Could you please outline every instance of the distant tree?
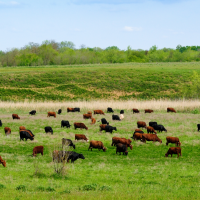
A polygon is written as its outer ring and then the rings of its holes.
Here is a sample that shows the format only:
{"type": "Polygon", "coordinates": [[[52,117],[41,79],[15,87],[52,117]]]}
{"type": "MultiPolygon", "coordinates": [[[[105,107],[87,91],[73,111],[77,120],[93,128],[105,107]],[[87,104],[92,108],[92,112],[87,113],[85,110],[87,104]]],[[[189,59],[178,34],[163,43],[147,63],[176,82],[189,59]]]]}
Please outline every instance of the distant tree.
{"type": "Polygon", "coordinates": [[[116,46],[110,46],[105,49],[106,50],[121,50],[116,46]]]}
{"type": "Polygon", "coordinates": [[[149,52],[150,50],[150,53],[152,53],[156,51],[157,49],[158,51],[158,47],[155,45],[154,45],[150,48],[149,52]]]}
{"type": "Polygon", "coordinates": [[[65,48],[66,50],[66,48],[75,49],[75,44],[73,42],[69,41],[63,41],[59,43],[59,48],[61,49],[65,48]]]}
{"type": "Polygon", "coordinates": [[[86,49],[86,45],[85,44],[81,44],[80,47],[80,49],[86,49]]]}

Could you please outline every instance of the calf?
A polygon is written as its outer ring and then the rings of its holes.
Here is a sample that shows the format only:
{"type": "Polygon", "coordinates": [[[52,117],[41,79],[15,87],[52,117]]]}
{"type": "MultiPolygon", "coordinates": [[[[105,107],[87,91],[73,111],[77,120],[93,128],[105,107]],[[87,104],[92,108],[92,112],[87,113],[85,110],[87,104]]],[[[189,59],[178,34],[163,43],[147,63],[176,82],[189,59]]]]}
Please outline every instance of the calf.
{"type": "Polygon", "coordinates": [[[2,159],[1,155],[0,157],[0,164],[2,164],[5,168],[6,166],[6,161],[2,159]]]}
{"type": "Polygon", "coordinates": [[[169,108],[168,106],[167,111],[168,112],[172,112],[176,113],[175,109],[173,108],[169,108]]]}
{"type": "Polygon", "coordinates": [[[72,141],[72,140],[64,138],[62,138],[62,149],[65,145],[68,146],[72,146],[75,150],[75,146],[72,141]]]}
{"type": "Polygon", "coordinates": [[[71,125],[70,125],[69,121],[62,120],[61,123],[61,128],[66,126],[66,128],[70,128],[71,125]]]}
{"type": "Polygon", "coordinates": [[[32,154],[35,158],[36,154],[42,153],[41,154],[43,157],[43,151],[44,147],[42,146],[37,146],[33,148],[33,154],[32,154]]]}
{"type": "Polygon", "coordinates": [[[48,113],[47,117],[54,116],[55,119],[56,117],[56,113],[54,112],[48,112],[48,113]]]}
{"type": "Polygon", "coordinates": [[[85,135],[83,134],[75,134],[75,140],[86,140],[88,143],[89,141],[85,135]]]}
{"type": "Polygon", "coordinates": [[[91,149],[92,152],[92,148],[97,148],[98,150],[102,150],[101,149],[105,152],[106,151],[106,147],[104,147],[103,143],[101,141],[97,141],[91,140],[90,143],[88,150],[91,149]]]}
{"type": "Polygon", "coordinates": [[[137,109],[133,108],[132,111],[133,109],[133,115],[134,113],[138,113],[141,112],[137,109]]]}
{"type": "Polygon", "coordinates": [[[145,144],[147,140],[148,141],[151,141],[156,142],[157,141],[161,143],[162,143],[162,140],[158,138],[159,137],[155,134],[143,134],[142,136],[142,140],[145,144]]]}
{"type": "Polygon", "coordinates": [[[95,118],[91,118],[91,124],[95,124],[96,123],[96,119],[95,118]]]}
{"type": "Polygon", "coordinates": [[[108,107],[107,109],[107,113],[111,112],[114,113],[114,112],[112,108],[108,107]]]}
{"type": "Polygon", "coordinates": [[[12,134],[11,133],[11,129],[9,127],[5,127],[4,130],[6,135],[12,134]]]}
{"type": "Polygon", "coordinates": [[[157,134],[157,133],[154,129],[153,127],[149,126],[147,126],[147,133],[153,133],[157,134]]]}
{"type": "Polygon", "coordinates": [[[119,120],[120,122],[120,117],[117,115],[112,115],[112,120],[119,120]]]}
{"type": "Polygon", "coordinates": [[[58,114],[61,114],[62,113],[62,109],[59,109],[58,112],[58,114]]]}
{"type": "Polygon", "coordinates": [[[105,115],[103,111],[101,110],[94,110],[94,114],[101,114],[105,115]]]}
{"type": "Polygon", "coordinates": [[[138,121],[137,123],[137,127],[140,128],[140,127],[143,128],[147,128],[146,123],[142,121],[138,121]]]}
{"type": "Polygon", "coordinates": [[[167,140],[166,144],[168,147],[168,143],[175,143],[177,147],[178,146],[181,146],[181,143],[178,137],[173,137],[167,136],[166,139],[167,140]]]}
{"type": "Polygon", "coordinates": [[[44,128],[47,135],[48,131],[49,132],[52,134],[53,134],[53,130],[52,127],[48,126],[44,128]]]}
{"type": "Polygon", "coordinates": [[[84,159],[86,158],[82,155],[84,154],[80,154],[72,151],[67,151],[69,152],[65,152],[70,156],[68,156],[67,161],[68,163],[71,159],[71,163],[75,163],[73,162],[80,158],[83,159],[84,159]]]}
{"type": "Polygon", "coordinates": [[[29,112],[29,115],[35,115],[36,114],[36,110],[33,110],[29,112]]]}
{"type": "Polygon", "coordinates": [[[74,125],[75,131],[76,129],[77,128],[84,129],[88,130],[88,126],[87,128],[84,123],[79,123],[75,122],[74,125]]]}
{"type": "Polygon", "coordinates": [[[17,115],[19,114],[12,114],[13,121],[15,119],[19,119],[21,118],[17,115]]]}
{"type": "Polygon", "coordinates": [[[165,153],[165,157],[169,157],[168,156],[170,153],[172,158],[172,154],[177,154],[179,159],[179,153],[181,157],[182,156],[181,152],[181,148],[179,147],[170,147],[166,154],[165,153]]]}
{"type": "Polygon", "coordinates": [[[119,143],[117,143],[116,146],[116,154],[119,152],[121,156],[121,152],[122,152],[124,153],[122,154],[127,156],[128,155],[127,146],[123,144],[119,143]]]}
{"type": "Polygon", "coordinates": [[[152,113],[154,111],[150,109],[145,109],[145,113],[152,113]]]}
{"type": "Polygon", "coordinates": [[[91,119],[92,118],[92,114],[83,114],[83,119],[91,119]]]}

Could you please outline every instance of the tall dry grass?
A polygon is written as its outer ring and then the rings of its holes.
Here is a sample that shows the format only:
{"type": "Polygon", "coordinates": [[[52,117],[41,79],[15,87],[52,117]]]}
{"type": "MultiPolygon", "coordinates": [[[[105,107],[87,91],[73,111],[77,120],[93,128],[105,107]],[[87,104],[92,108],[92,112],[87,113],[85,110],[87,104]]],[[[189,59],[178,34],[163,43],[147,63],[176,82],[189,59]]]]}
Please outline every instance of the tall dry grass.
{"type": "Polygon", "coordinates": [[[144,101],[134,100],[120,101],[108,100],[86,101],[79,101],[57,102],[40,102],[36,101],[28,102],[30,101],[18,102],[5,102],[1,101],[0,104],[0,109],[11,110],[24,110],[29,111],[34,109],[38,111],[56,111],[60,108],[66,111],[67,107],[79,107],[82,109],[87,109],[92,110],[97,109],[106,110],[108,106],[114,109],[123,109],[130,110],[134,108],[136,108],[140,110],[148,109],[152,109],[156,111],[160,111],[165,110],[169,107],[173,107],[174,108],[178,111],[192,110],[198,108],[200,108],[200,101],[198,100],[188,100],[182,99],[184,100],[148,100],[144,101]]]}

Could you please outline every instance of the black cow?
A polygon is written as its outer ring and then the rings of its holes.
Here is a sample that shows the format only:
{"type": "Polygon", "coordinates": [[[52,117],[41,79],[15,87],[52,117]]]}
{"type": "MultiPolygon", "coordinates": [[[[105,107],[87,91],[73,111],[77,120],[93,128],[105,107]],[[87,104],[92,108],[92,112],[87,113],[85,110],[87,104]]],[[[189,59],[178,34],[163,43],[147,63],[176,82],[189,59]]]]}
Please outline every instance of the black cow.
{"type": "Polygon", "coordinates": [[[61,114],[62,113],[62,109],[59,109],[58,112],[58,114],[61,114]]]}
{"type": "Polygon", "coordinates": [[[102,118],[101,120],[102,124],[106,124],[109,125],[109,124],[105,118],[102,118]]]}
{"type": "Polygon", "coordinates": [[[61,123],[61,128],[67,126],[65,127],[70,128],[71,124],[70,126],[69,121],[62,120],[61,123]]]}
{"type": "Polygon", "coordinates": [[[84,154],[80,154],[72,151],[66,151],[65,153],[69,154],[67,161],[68,163],[70,159],[72,164],[73,162],[74,164],[74,160],[75,161],[79,158],[84,159],[86,158],[82,155],[84,154]]]}
{"type": "Polygon", "coordinates": [[[113,131],[113,130],[117,131],[117,129],[118,128],[114,127],[108,125],[106,126],[105,127],[105,131],[108,132],[112,133],[113,131]]]}
{"type": "Polygon", "coordinates": [[[2,121],[0,119],[0,127],[2,127],[2,121]]]}
{"type": "Polygon", "coordinates": [[[28,113],[31,115],[35,115],[36,114],[36,110],[33,110],[28,113]]]}
{"type": "Polygon", "coordinates": [[[108,107],[107,109],[107,113],[111,112],[114,113],[114,112],[112,108],[108,107]]]}
{"type": "Polygon", "coordinates": [[[116,146],[117,147],[116,150],[116,154],[119,152],[121,156],[121,152],[123,152],[123,155],[126,155],[127,157],[128,153],[126,145],[119,143],[117,143],[116,146]]]}
{"type": "Polygon", "coordinates": [[[20,141],[23,140],[23,142],[25,137],[26,141],[28,140],[26,139],[34,140],[34,136],[32,132],[29,130],[23,130],[21,131],[20,132],[20,141]]]}
{"type": "Polygon", "coordinates": [[[153,125],[152,127],[156,130],[160,132],[164,131],[167,132],[167,131],[163,125],[153,125]]]}
{"type": "Polygon", "coordinates": [[[154,127],[152,126],[157,125],[157,122],[149,122],[149,126],[154,127]]]}
{"type": "Polygon", "coordinates": [[[51,132],[49,133],[53,134],[53,130],[52,127],[48,126],[44,128],[46,133],[51,132]]]}
{"type": "Polygon", "coordinates": [[[124,110],[122,110],[121,109],[120,114],[124,114],[124,110]]]}
{"type": "Polygon", "coordinates": [[[74,108],[74,112],[80,112],[80,108],[76,107],[74,108]]]}
{"type": "Polygon", "coordinates": [[[200,129],[200,124],[197,124],[198,132],[200,129]]]}
{"type": "Polygon", "coordinates": [[[112,120],[117,120],[121,121],[118,115],[112,115],[112,120]]]}
{"type": "Polygon", "coordinates": [[[64,138],[62,138],[62,147],[63,149],[64,145],[71,146],[75,149],[75,145],[73,144],[72,140],[64,138]]]}

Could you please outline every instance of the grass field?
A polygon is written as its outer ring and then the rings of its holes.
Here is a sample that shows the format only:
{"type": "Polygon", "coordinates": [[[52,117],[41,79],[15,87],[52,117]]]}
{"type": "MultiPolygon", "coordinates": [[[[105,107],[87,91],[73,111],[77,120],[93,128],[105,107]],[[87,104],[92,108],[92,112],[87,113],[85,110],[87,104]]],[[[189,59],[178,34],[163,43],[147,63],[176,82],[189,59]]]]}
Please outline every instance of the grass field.
{"type": "MultiPolygon", "coordinates": [[[[1,102],[1,118],[3,125],[0,129],[0,154],[7,163],[7,167],[0,166],[0,199],[109,199],[199,199],[200,195],[199,189],[200,177],[199,168],[200,170],[200,143],[196,125],[199,121],[199,114],[185,113],[180,110],[176,113],[167,113],[164,109],[158,110],[150,114],[144,114],[143,109],[140,114],[133,114],[130,109],[125,110],[125,119],[122,121],[111,121],[111,114],[105,114],[105,116],[94,115],[97,121],[104,117],[109,121],[111,125],[117,127],[117,131],[112,134],[99,131],[99,122],[94,125],[90,125],[90,120],[83,120],[82,114],[90,110],[92,111],[91,107],[82,109],[80,113],[67,113],[65,109],[61,115],[56,118],[47,118],[47,113],[43,109],[37,112],[36,116],[28,116],[27,108],[23,111],[18,107],[3,107],[1,102]],[[85,160],[79,159],[73,164],[66,164],[66,170],[64,175],[59,175],[54,172],[54,166],[51,155],[52,151],[56,149],[61,149],[61,139],[64,137],[74,140],[75,133],[80,133],[84,134],[91,140],[101,140],[107,148],[107,152],[99,151],[95,149],[88,151],[89,143],[81,141],[75,142],[76,146],[75,152],[81,153],[85,156],[85,160]],[[146,122],[155,121],[164,125],[168,132],[158,133],[158,137],[162,139],[162,144],[149,142],[146,145],[138,141],[133,141],[133,150],[129,150],[128,156],[118,155],[115,154],[115,147],[111,146],[111,140],[113,136],[117,136],[129,138],[133,135],[138,119],[146,122]],[[173,144],[166,146],[166,136],[178,136],[182,144],[182,157],[178,158],[176,156],[165,158],[164,156],[168,149],[173,144]],[[89,127],[89,131],[83,130],[74,130],[73,125],[70,129],[60,128],[60,124],[61,120],[69,120],[71,125],[75,122],[83,122],[89,127]],[[35,141],[19,141],[19,134],[18,129],[22,125],[31,130],[35,135],[35,141]],[[39,155],[35,158],[31,157],[33,146],[44,145],[44,156],[39,155]],[[43,131],[45,126],[52,126],[54,133],[53,135],[47,134],[43,131]],[[11,135],[6,137],[3,130],[5,126],[10,127],[12,131],[11,135]],[[21,118],[20,120],[13,120],[10,115],[17,112],[21,118]]],[[[119,113],[119,109],[115,108],[115,114],[119,113]]],[[[51,111],[56,111],[59,107],[51,111]]]]}
{"type": "Polygon", "coordinates": [[[158,99],[162,98],[167,99],[179,99],[184,96],[183,91],[191,85],[191,76],[195,70],[198,73],[200,73],[200,62],[193,63],[142,63],[114,64],[103,64],[89,65],[69,66],[25,67],[0,67],[0,99],[4,101],[22,101],[26,99],[31,100],[49,101],[84,100],[96,100],[107,99],[111,100],[148,99],[158,99]]]}

